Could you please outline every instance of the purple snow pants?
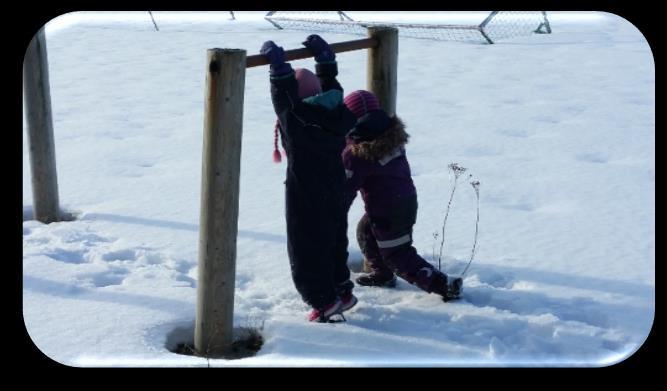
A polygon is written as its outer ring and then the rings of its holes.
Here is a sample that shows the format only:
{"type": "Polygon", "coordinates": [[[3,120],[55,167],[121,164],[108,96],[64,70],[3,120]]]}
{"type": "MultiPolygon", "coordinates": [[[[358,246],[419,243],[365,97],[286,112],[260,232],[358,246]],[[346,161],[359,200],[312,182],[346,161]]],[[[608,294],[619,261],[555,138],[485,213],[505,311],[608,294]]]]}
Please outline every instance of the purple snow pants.
{"type": "Polygon", "coordinates": [[[429,293],[434,290],[434,277],[443,274],[421,257],[412,245],[412,229],[416,221],[417,207],[417,200],[415,195],[398,202],[385,216],[372,216],[365,214],[360,220],[357,227],[357,239],[361,250],[374,272],[385,275],[394,273],[403,279],[429,293]]]}

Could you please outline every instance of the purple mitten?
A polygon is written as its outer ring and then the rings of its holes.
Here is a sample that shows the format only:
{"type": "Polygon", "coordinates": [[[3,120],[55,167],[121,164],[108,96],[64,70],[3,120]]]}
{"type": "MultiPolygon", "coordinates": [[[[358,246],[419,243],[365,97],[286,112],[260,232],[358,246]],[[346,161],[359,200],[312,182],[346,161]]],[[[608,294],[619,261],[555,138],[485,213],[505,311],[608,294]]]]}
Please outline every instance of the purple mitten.
{"type": "Polygon", "coordinates": [[[314,34],[307,37],[306,40],[302,44],[313,52],[314,56],[316,62],[330,62],[335,61],[335,53],[331,49],[328,43],[318,35],[314,34]]]}
{"type": "Polygon", "coordinates": [[[293,71],[289,63],[285,63],[284,56],[284,51],[282,47],[278,46],[272,41],[265,41],[260,50],[260,54],[266,57],[270,64],[270,76],[282,76],[287,74],[293,71]]]}

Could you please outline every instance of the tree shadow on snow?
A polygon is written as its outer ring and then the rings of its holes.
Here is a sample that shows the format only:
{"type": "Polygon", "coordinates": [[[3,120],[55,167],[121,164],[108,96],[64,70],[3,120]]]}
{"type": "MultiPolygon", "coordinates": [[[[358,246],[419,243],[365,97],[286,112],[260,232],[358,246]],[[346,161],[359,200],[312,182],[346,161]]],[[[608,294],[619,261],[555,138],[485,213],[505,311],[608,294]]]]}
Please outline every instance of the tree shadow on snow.
{"type": "Polygon", "coordinates": [[[102,291],[83,287],[72,284],[68,284],[25,275],[23,277],[23,290],[27,290],[52,296],[57,296],[74,300],[83,300],[105,302],[119,304],[123,304],[148,308],[168,312],[174,312],[184,308],[190,308],[195,305],[190,302],[170,299],[154,296],[120,292],[102,291]]]}
{"type": "MultiPolygon", "coordinates": [[[[199,232],[199,225],[158,219],[143,218],[130,216],[100,213],[90,213],[83,216],[83,220],[104,220],[119,223],[143,225],[169,229],[183,230],[195,232],[199,232]]],[[[242,230],[238,230],[238,236],[260,241],[265,241],[281,243],[286,243],[286,236],[266,233],[242,230]]]]}

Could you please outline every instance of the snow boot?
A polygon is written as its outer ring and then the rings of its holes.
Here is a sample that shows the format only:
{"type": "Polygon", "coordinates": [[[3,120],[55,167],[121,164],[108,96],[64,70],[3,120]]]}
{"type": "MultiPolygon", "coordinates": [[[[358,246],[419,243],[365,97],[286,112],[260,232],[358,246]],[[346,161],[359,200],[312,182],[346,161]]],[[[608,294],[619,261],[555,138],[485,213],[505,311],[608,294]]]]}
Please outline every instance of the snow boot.
{"type": "Polygon", "coordinates": [[[327,322],[336,322],[331,320],[331,316],[338,314],[342,314],[342,302],[338,297],[334,302],[324,306],[320,308],[313,308],[308,317],[308,320],[312,322],[326,323],[327,322]]]}
{"type": "Polygon", "coordinates": [[[438,272],[438,273],[434,275],[431,285],[431,292],[438,294],[442,296],[443,301],[447,302],[456,299],[460,298],[462,290],[462,278],[454,276],[447,276],[446,274],[438,272]]]}
{"type": "Polygon", "coordinates": [[[341,301],[341,305],[340,309],[342,313],[343,312],[349,310],[357,304],[358,300],[355,295],[354,296],[351,292],[349,293],[340,297],[341,301]]]}
{"type": "Polygon", "coordinates": [[[356,282],[360,285],[365,286],[369,286],[388,287],[392,288],[396,286],[396,276],[392,273],[379,273],[374,271],[368,274],[357,277],[356,282]]]}
{"type": "Polygon", "coordinates": [[[462,278],[449,275],[447,279],[447,292],[443,300],[447,301],[460,298],[462,291],[462,278]]]}
{"type": "Polygon", "coordinates": [[[346,280],[336,285],[336,290],[341,300],[341,311],[347,311],[353,307],[357,304],[358,300],[352,293],[354,287],[354,283],[350,280],[346,280]]]}

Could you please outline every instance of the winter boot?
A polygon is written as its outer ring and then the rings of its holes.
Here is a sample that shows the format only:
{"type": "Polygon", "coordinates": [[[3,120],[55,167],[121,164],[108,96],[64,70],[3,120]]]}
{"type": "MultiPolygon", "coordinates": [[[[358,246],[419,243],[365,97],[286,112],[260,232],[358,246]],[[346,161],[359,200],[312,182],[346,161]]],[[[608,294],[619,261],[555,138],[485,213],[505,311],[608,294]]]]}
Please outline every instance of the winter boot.
{"type": "Polygon", "coordinates": [[[365,286],[369,286],[388,287],[392,288],[396,286],[396,276],[392,273],[381,273],[374,271],[368,274],[357,277],[356,282],[360,285],[365,286]]]}
{"type": "Polygon", "coordinates": [[[442,296],[445,302],[459,298],[461,294],[462,290],[462,278],[450,275],[450,277],[442,273],[438,273],[434,275],[431,285],[431,292],[438,294],[442,296]]]}
{"type": "Polygon", "coordinates": [[[308,320],[312,322],[319,322],[321,323],[332,322],[330,318],[334,315],[343,313],[341,308],[342,304],[341,299],[337,298],[334,302],[324,306],[320,308],[315,308],[311,311],[309,315],[308,320]]]}
{"type": "Polygon", "coordinates": [[[340,308],[341,312],[349,310],[357,304],[358,300],[355,295],[354,296],[351,292],[346,295],[341,296],[341,306],[340,308]]]}
{"type": "Polygon", "coordinates": [[[447,277],[447,290],[445,295],[443,295],[443,301],[448,301],[460,298],[462,291],[462,278],[451,275],[447,277]]]}
{"type": "Polygon", "coordinates": [[[350,309],[356,305],[358,301],[356,297],[352,293],[352,289],[354,288],[354,284],[351,280],[347,280],[343,282],[336,285],[336,289],[340,297],[341,301],[341,311],[346,311],[350,309]]]}

